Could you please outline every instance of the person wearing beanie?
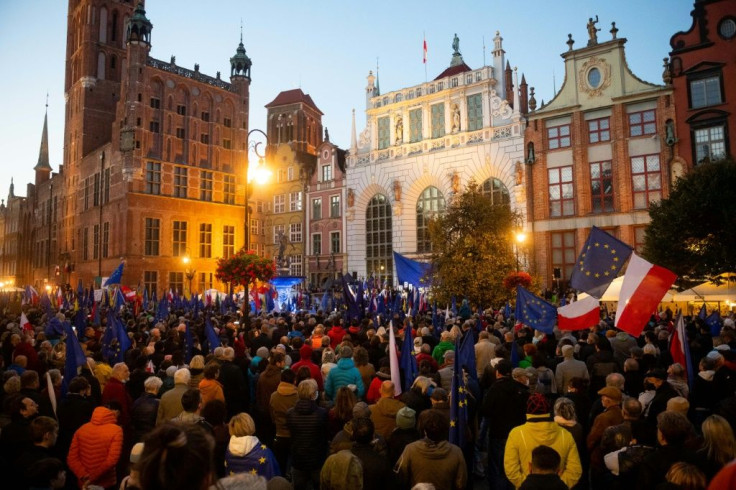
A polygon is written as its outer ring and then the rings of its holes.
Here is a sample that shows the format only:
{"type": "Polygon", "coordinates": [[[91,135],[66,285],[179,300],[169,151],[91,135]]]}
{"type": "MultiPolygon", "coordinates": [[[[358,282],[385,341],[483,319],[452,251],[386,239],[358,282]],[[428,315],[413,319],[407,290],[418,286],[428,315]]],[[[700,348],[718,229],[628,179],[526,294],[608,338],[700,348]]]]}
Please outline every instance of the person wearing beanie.
{"type": "Polygon", "coordinates": [[[555,450],[560,456],[560,478],[571,489],[582,476],[582,469],[578,452],[573,438],[570,432],[556,424],[552,418],[550,404],[544,395],[536,393],[528,397],[526,411],[526,423],[512,429],[507,440],[504,456],[504,467],[507,477],[516,488],[520,488],[529,474],[532,458],[532,451],[542,444],[555,450]]]}
{"type": "Polygon", "coordinates": [[[406,446],[411,443],[420,439],[420,434],[416,427],[416,411],[407,406],[399,410],[396,415],[396,427],[391,433],[387,440],[389,464],[393,467],[406,446]]]}
{"type": "Polygon", "coordinates": [[[556,366],[555,374],[555,378],[558,393],[564,394],[567,393],[570,382],[573,378],[578,377],[588,380],[590,378],[588,370],[585,362],[574,359],[574,347],[571,345],[565,345],[560,349],[564,360],[556,366]]]}
{"type": "Polygon", "coordinates": [[[352,358],[352,349],[348,346],[343,346],[340,351],[340,358],[337,363],[337,366],[330,371],[325,382],[324,392],[329,399],[334,400],[338,389],[343,386],[355,385],[355,394],[360,399],[365,395],[365,389],[361,375],[352,358]]]}

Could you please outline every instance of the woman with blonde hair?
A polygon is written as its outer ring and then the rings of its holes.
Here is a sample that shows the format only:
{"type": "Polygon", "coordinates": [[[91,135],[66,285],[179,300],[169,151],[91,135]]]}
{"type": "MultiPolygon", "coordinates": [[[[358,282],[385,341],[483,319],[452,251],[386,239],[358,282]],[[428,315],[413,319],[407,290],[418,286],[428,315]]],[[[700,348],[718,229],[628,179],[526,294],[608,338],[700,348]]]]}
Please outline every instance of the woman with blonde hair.
{"type": "Polygon", "coordinates": [[[702,469],[709,481],[717,474],[720,469],[736,457],[736,445],[732,428],[726,419],[718,415],[710,415],[701,425],[704,441],[703,447],[696,454],[698,463],[698,467],[702,469]]]}
{"type": "Polygon", "coordinates": [[[205,360],[202,355],[194,355],[189,364],[189,368],[191,376],[189,386],[191,388],[198,388],[200,382],[204,377],[205,360]]]}
{"type": "Polygon", "coordinates": [[[697,466],[683,462],[677,462],[671,466],[666,474],[665,478],[667,482],[674,485],[679,490],[706,490],[706,478],[702,471],[697,466]]]}
{"type": "Polygon", "coordinates": [[[254,435],[256,430],[254,421],[248,413],[239,413],[232,417],[228,425],[230,440],[225,455],[225,466],[227,474],[248,473],[254,473],[264,477],[268,480],[276,476],[280,476],[279,466],[271,450],[254,435]]]}

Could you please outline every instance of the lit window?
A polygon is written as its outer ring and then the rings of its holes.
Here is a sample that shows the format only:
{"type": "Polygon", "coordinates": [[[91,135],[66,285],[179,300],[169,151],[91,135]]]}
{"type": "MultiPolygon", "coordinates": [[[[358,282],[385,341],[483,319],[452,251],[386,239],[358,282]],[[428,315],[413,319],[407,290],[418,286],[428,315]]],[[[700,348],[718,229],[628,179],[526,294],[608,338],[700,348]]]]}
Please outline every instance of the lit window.
{"type": "Polygon", "coordinates": [[[302,192],[300,191],[298,192],[294,192],[290,193],[290,211],[302,211],[302,192]]]}
{"type": "Polygon", "coordinates": [[[445,211],[446,203],[441,191],[435,187],[431,186],[425,189],[421,194],[417,202],[416,209],[417,243],[417,253],[426,253],[432,251],[432,246],[429,234],[429,222],[439,214],[445,211]]]}
{"type": "Polygon", "coordinates": [[[559,268],[561,273],[560,280],[569,280],[575,265],[577,251],[575,247],[575,231],[567,231],[565,232],[554,232],[550,234],[551,244],[552,269],[559,268]]]}
{"type": "Polygon", "coordinates": [[[274,198],[274,207],[273,212],[276,213],[284,213],[285,211],[285,207],[286,197],[283,193],[279,195],[275,195],[274,198]]]}
{"type": "Polygon", "coordinates": [[[200,258],[212,258],[212,224],[202,223],[200,226],[199,253],[200,258]]]}
{"type": "Polygon", "coordinates": [[[609,160],[604,162],[594,162],[590,164],[591,180],[591,189],[592,209],[594,213],[613,212],[614,206],[612,168],[612,164],[609,160]]]}
{"type": "Polygon", "coordinates": [[[205,201],[212,201],[213,179],[213,172],[209,171],[201,171],[200,178],[200,200],[205,201]]]}

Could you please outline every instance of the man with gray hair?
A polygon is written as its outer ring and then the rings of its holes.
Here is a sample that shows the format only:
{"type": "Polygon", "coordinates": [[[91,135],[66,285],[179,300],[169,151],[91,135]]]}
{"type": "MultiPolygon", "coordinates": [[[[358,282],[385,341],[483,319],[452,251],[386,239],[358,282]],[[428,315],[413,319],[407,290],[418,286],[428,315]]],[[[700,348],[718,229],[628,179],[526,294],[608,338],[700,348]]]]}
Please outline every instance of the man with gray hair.
{"type": "Polygon", "coordinates": [[[123,428],[128,426],[130,419],[130,409],[132,401],[126,389],[125,383],[127,383],[130,377],[130,372],[128,366],[124,363],[120,362],[113,366],[110,378],[105,385],[102,395],[102,403],[107,404],[114,401],[120,405],[120,414],[118,421],[123,428]]]}
{"type": "Polygon", "coordinates": [[[563,357],[563,361],[556,366],[555,375],[555,379],[558,392],[563,396],[567,393],[570,382],[573,378],[578,377],[585,379],[590,379],[589,373],[585,362],[574,359],[574,347],[571,345],[564,345],[561,349],[563,357]]]}
{"type": "Polygon", "coordinates": [[[174,375],[175,387],[162,395],[158,408],[157,414],[156,425],[158,426],[172,419],[181,413],[183,410],[181,399],[183,395],[189,388],[189,382],[191,378],[191,374],[187,368],[181,368],[176,371],[174,375]]]}

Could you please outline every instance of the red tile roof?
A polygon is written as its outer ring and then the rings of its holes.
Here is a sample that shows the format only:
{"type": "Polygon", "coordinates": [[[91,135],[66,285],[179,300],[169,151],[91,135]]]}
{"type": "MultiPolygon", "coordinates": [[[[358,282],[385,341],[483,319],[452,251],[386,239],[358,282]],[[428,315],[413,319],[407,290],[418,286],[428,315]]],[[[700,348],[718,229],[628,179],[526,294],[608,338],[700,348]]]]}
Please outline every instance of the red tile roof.
{"type": "Polygon", "coordinates": [[[268,108],[280,106],[297,103],[303,103],[311,107],[323,115],[309,95],[310,94],[304,94],[302,90],[299,88],[280,92],[273,101],[266,105],[265,108],[268,108]]]}
{"type": "Polygon", "coordinates": [[[450,67],[445,70],[433,80],[438,80],[447,77],[472,70],[467,64],[463,63],[462,64],[450,67]]]}

